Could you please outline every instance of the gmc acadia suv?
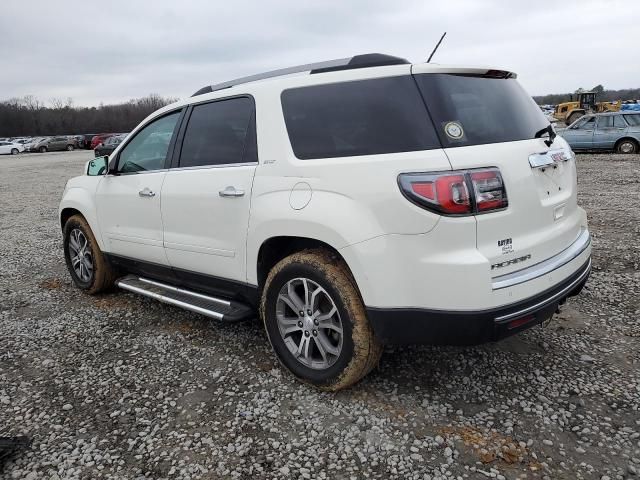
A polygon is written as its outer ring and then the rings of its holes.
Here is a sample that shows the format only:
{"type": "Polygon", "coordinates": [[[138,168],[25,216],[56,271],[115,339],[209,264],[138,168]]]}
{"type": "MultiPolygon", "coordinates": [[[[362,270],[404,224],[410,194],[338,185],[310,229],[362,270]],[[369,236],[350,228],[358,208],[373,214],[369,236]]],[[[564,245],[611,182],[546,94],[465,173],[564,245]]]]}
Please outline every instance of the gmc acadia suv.
{"type": "Polygon", "coordinates": [[[357,382],[378,363],[384,343],[472,344],[497,340],[547,320],[568,297],[579,293],[589,276],[591,247],[585,212],[576,204],[576,157],[509,71],[413,63],[388,55],[369,54],[277,71],[203,88],[189,99],[162,108],[145,119],[109,156],[88,161],[86,175],[69,180],[59,209],[66,261],[75,285],[93,295],[114,285],[224,322],[260,316],[279,361],[298,378],[325,390],[337,390],[357,382]]]}

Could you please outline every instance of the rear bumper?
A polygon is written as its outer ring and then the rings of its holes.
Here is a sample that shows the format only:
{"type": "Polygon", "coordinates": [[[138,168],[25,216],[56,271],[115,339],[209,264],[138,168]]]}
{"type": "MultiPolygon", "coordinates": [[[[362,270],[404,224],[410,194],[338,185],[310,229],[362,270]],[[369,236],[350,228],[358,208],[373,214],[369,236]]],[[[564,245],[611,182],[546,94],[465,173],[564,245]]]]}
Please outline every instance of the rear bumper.
{"type": "Polygon", "coordinates": [[[558,284],[529,298],[504,306],[487,310],[471,311],[452,311],[411,308],[403,309],[368,307],[367,312],[370,324],[379,340],[387,344],[473,345],[499,340],[539,324],[550,318],[557,309],[568,297],[576,295],[581,291],[587,280],[591,270],[591,257],[571,275],[558,284]]]}

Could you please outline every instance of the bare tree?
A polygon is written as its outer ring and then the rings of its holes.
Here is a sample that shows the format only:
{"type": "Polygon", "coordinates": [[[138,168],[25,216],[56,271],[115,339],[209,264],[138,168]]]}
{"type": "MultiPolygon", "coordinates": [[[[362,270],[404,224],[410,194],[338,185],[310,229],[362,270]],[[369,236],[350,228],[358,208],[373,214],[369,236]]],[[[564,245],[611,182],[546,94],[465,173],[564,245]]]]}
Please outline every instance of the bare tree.
{"type": "Polygon", "coordinates": [[[115,105],[101,105],[97,107],[75,107],[72,98],[65,99],[53,98],[49,100],[49,107],[32,95],[19,98],[14,98],[0,103],[0,136],[23,136],[112,132],[127,132],[137,125],[140,121],[154,111],[176,100],[164,98],[155,93],[146,97],[115,105]]]}

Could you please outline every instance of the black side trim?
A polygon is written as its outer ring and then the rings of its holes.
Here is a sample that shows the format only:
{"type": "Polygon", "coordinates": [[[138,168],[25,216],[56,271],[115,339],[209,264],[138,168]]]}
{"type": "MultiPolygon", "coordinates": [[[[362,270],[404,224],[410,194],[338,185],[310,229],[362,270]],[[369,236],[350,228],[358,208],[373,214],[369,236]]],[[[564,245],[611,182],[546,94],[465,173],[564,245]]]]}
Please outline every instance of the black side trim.
{"type": "Polygon", "coordinates": [[[376,335],[383,343],[392,344],[468,345],[475,345],[499,340],[539,324],[550,318],[557,309],[568,297],[576,295],[581,291],[589,276],[591,266],[590,259],[568,278],[548,290],[522,301],[502,307],[479,311],[451,311],[408,308],[400,309],[367,307],[368,318],[376,335]],[[510,321],[520,318],[520,315],[509,321],[498,322],[498,318],[531,308],[536,307],[521,316],[531,319],[524,324],[510,329],[510,321]],[[557,294],[573,284],[576,280],[580,281],[568,291],[555,299],[557,294]]]}
{"type": "Polygon", "coordinates": [[[251,305],[252,307],[257,308],[258,302],[258,287],[250,284],[175,268],[122,256],[106,253],[105,257],[110,264],[122,272],[139,275],[150,279],[202,293],[234,300],[251,305]]]}

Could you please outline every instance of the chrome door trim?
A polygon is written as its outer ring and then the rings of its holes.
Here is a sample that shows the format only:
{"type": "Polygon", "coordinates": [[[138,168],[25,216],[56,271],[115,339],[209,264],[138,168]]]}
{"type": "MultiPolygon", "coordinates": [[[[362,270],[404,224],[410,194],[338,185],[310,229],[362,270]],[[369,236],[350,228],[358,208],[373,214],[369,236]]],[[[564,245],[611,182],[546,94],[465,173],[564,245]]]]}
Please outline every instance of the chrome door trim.
{"type": "Polygon", "coordinates": [[[183,171],[199,170],[220,168],[237,167],[241,167],[256,166],[260,163],[256,162],[245,162],[243,163],[233,163],[223,164],[207,165],[184,167],[174,167],[170,168],[170,172],[183,171]]]}

